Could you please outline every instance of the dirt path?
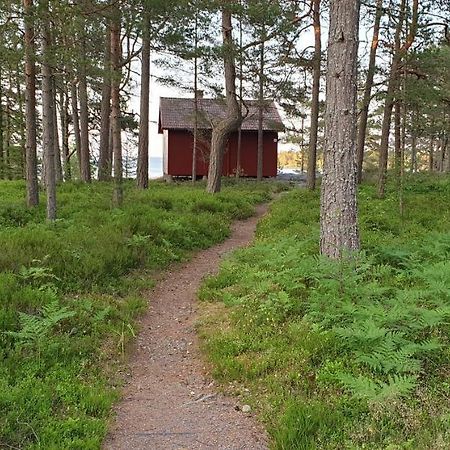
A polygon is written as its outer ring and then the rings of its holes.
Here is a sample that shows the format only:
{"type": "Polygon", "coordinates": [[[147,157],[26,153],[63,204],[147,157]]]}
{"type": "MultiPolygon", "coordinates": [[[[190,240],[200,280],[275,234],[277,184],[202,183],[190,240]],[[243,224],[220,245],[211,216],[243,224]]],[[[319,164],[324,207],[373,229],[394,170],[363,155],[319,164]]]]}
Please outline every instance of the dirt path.
{"type": "Polygon", "coordinates": [[[267,210],[267,205],[257,206],[256,216],[234,224],[231,237],[221,244],[198,253],[192,260],[168,273],[151,294],[149,310],[141,321],[141,329],[130,365],[131,376],[123,394],[123,399],[116,409],[117,416],[104,445],[105,449],[135,450],[144,449],[155,450],[164,449],[240,449],[259,450],[268,448],[266,434],[251,416],[235,409],[236,399],[224,397],[215,390],[214,385],[204,368],[194,327],[196,318],[196,294],[204,276],[217,272],[221,257],[230,251],[248,244],[253,238],[257,222],[267,210]]]}

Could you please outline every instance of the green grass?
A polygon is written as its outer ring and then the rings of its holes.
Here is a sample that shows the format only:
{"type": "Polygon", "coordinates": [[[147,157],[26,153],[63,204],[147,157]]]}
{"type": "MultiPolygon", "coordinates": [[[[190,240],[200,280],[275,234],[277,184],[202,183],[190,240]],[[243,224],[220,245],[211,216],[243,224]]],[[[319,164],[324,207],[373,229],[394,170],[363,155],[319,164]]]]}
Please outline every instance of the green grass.
{"type": "Polygon", "coordinates": [[[206,194],[202,185],[170,185],[154,182],[146,192],[137,191],[130,183],[126,185],[124,206],[119,209],[111,209],[112,188],[111,184],[65,184],[58,189],[59,217],[55,224],[46,223],[44,205],[31,212],[23,205],[24,183],[0,181],[0,448],[55,449],[99,449],[104,437],[112,404],[118,399],[121,379],[116,375],[129,341],[135,334],[135,320],[146,304],[142,291],[153,286],[152,274],[174,262],[186,259],[193,251],[210,246],[228,237],[230,221],[252,215],[254,204],[268,199],[272,190],[279,189],[275,184],[230,183],[221,194],[214,197],[206,194]]]}
{"type": "Polygon", "coordinates": [[[398,200],[392,187],[386,200],[376,200],[374,187],[362,186],[360,193],[360,220],[363,250],[349,261],[332,262],[318,256],[319,218],[319,194],[297,190],[286,195],[274,204],[270,214],[258,227],[257,239],[252,247],[238,251],[224,263],[219,274],[206,280],[200,292],[200,298],[205,301],[199,331],[215,377],[229,390],[254,406],[267,426],[275,449],[430,449],[449,448],[450,436],[450,345],[450,177],[435,178],[417,177],[408,181],[405,190],[406,211],[402,218],[398,212],[398,200]]]}

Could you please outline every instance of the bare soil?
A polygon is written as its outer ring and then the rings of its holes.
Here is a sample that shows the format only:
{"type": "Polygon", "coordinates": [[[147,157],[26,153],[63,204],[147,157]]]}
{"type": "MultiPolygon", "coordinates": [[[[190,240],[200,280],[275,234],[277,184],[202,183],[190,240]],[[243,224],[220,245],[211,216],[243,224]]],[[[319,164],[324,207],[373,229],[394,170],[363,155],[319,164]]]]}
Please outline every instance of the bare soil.
{"type": "Polygon", "coordinates": [[[123,392],[123,398],[116,408],[116,417],[104,444],[104,449],[149,449],[153,450],[164,449],[246,449],[257,450],[269,448],[266,433],[250,414],[237,409],[237,400],[223,395],[218,391],[207,371],[199,349],[198,339],[195,331],[197,293],[203,277],[216,273],[223,255],[252,241],[258,220],[265,214],[268,205],[259,205],[253,218],[237,222],[233,226],[231,237],[222,243],[198,253],[188,262],[166,273],[149,296],[149,309],[142,319],[140,331],[130,362],[130,376],[123,392]]]}

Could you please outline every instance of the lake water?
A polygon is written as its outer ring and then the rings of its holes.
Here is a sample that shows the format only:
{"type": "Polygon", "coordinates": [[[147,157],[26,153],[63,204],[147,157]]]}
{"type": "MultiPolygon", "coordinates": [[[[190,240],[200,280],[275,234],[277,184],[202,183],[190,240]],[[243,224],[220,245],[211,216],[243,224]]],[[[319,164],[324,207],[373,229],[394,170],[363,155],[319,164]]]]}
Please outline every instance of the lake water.
{"type": "Polygon", "coordinates": [[[163,158],[161,157],[155,157],[151,156],[149,159],[149,175],[151,179],[153,179],[158,178],[163,176],[163,158]]]}

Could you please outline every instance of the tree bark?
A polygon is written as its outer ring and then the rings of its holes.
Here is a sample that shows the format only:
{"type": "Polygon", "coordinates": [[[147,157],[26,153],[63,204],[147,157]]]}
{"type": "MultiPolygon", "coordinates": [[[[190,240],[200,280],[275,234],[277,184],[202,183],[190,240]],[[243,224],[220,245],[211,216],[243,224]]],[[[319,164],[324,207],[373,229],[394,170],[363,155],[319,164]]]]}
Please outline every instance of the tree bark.
{"type": "Polygon", "coordinates": [[[372,41],[370,52],[368,70],[365,86],[358,130],[357,153],[357,171],[358,183],[362,183],[362,177],[365,143],[369,109],[374,78],[376,67],[376,57],[379,41],[379,36],[382,14],[383,16],[383,0],[377,0],[372,41]]]}
{"type": "Polygon", "coordinates": [[[137,187],[141,189],[147,189],[149,184],[149,134],[149,102],[150,80],[150,29],[149,31],[150,23],[146,14],[144,21],[142,54],[141,75],[140,113],[139,135],[138,148],[137,171],[137,187]]]}
{"type": "Polygon", "coordinates": [[[36,77],[34,36],[35,32],[34,25],[34,19],[32,11],[33,5],[33,0],[23,0],[24,13],[25,17],[25,32],[24,36],[25,58],[25,117],[26,139],[26,171],[27,203],[28,207],[36,207],[39,203],[39,194],[37,170],[37,154],[36,131],[37,126],[36,121],[36,77]]]}
{"type": "Polygon", "coordinates": [[[105,32],[105,39],[104,70],[102,86],[101,111],[100,139],[99,152],[99,162],[98,177],[99,181],[106,181],[111,179],[112,165],[110,145],[110,125],[111,103],[111,45],[110,26],[108,21],[105,32]]]}
{"type": "Polygon", "coordinates": [[[52,93],[52,72],[50,60],[51,43],[50,30],[50,17],[49,4],[48,0],[41,0],[41,6],[43,13],[43,26],[42,49],[43,62],[42,63],[42,96],[43,142],[45,169],[45,174],[47,197],[47,219],[53,222],[56,218],[56,180],[55,165],[54,142],[54,128],[53,123],[54,111],[54,99],[52,93]]]}
{"type": "Polygon", "coordinates": [[[211,147],[209,167],[208,173],[207,192],[212,193],[220,192],[221,186],[221,180],[225,147],[230,133],[238,129],[242,121],[242,116],[236,96],[236,73],[234,51],[234,45],[232,35],[232,16],[230,7],[232,2],[228,0],[222,10],[222,30],[224,50],[224,62],[226,97],[226,117],[213,126],[211,142],[211,147]]]}
{"type": "Polygon", "coordinates": [[[357,220],[357,203],[356,192],[357,188],[356,157],[356,127],[357,119],[356,102],[359,7],[359,0],[332,0],[330,4],[330,16],[327,71],[325,127],[324,168],[321,193],[320,246],[322,254],[334,259],[342,258],[346,253],[359,250],[359,236],[357,220]]]}
{"type": "Polygon", "coordinates": [[[315,47],[313,65],[313,85],[312,92],[311,115],[311,122],[307,174],[307,188],[311,190],[315,190],[316,182],[317,146],[318,132],[319,108],[320,79],[321,73],[321,32],[320,9],[320,0],[313,0],[313,21],[315,40],[315,47]]]}
{"type": "Polygon", "coordinates": [[[111,94],[111,116],[112,138],[112,144],[114,160],[114,183],[113,202],[116,207],[120,207],[123,202],[123,170],[122,153],[121,130],[120,92],[121,70],[120,60],[121,58],[121,43],[120,39],[121,21],[120,9],[115,5],[113,8],[113,17],[111,27],[111,58],[113,74],[112,73],[111,94]]]}

